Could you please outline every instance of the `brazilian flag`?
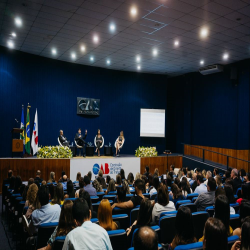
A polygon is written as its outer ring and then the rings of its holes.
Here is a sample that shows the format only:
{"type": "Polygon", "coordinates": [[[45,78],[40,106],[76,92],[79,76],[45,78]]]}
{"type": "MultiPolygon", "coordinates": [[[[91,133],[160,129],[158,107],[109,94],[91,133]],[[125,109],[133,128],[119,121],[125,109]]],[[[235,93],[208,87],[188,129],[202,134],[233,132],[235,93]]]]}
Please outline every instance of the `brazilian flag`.
{"type": "Polygon", "coordinates": [[[26,124],[25,142],[25,150],[27,154],[30,154],[30,150],[31,152],[30,147],[30,118],[29,109],[29,105],[27,108],[26,124]]]}

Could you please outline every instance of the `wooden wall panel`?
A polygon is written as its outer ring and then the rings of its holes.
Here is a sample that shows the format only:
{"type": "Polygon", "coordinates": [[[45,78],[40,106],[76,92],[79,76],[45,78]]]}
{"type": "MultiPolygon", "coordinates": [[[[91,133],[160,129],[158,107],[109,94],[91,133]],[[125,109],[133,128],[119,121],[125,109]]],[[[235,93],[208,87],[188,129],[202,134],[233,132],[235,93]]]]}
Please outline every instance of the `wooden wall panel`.
{"type": "Polygon", "coordinates": [[[42,178],[47,181],[49,177],[50,172],[55,172],[57,181],[60,177],[62,171],[65,171],[67,176],[70,178],[70,159],[14,159],[9,158],[7,159],[0,159],[0,194],[2,191],[2,182],[7,176],[8,170],[13,170],[14,177],[15,176],[20,175],[23,181],[27,181],[29,178],[37,176],[36,175],[36,171],[39,170],[41,171],[41,178],[42,178]]]}
{"type": "MultiPolygon", "coordinates": [[[[205,160],[206,160],[218,163],[226,166],[227,164],[227,156],[223,156],[228,155],[237,158],[248,161],[250,161],[250,150],[238,150],[222,148],[203,146],[194,145],[195,147],[192,147],[188,145],[185,145],[184,149],[185,155],[190,155],[195,156],[201,158],[203,157],[203,149],[214,151],[225,155],[220,155],[216,153],[207,151],[204,151],[205,156],[205,160]],[[194,148],[196,147],[200,147],[198,148],[194,148]]],[[[229,157],[228,161],[229,167],[234,168],[241,169],[245,169],[247,173],[249,170],[250,164],[246,162],[229,157]]]]}

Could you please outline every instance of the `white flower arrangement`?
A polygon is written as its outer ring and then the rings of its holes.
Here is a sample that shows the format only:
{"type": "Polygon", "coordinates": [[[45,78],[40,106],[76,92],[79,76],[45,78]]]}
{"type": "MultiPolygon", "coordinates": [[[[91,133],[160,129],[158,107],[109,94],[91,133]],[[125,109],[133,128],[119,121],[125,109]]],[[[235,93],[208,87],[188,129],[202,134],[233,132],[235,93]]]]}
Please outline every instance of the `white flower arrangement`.
{"type": "Polygon", "coordinates": [[[156,147],[144,147],[142,146],[135,150],[135,156],[138,157],[151,157],[158,156],[158,152],[156,151],[156,147]]]}
{"type": "Polygon", "coordinates": [[[42,147],[42,146],[38,148],[37,158],[71,158],[73,157],[72,152],[69,147],[65,146],[46,146],[42,147]]]}

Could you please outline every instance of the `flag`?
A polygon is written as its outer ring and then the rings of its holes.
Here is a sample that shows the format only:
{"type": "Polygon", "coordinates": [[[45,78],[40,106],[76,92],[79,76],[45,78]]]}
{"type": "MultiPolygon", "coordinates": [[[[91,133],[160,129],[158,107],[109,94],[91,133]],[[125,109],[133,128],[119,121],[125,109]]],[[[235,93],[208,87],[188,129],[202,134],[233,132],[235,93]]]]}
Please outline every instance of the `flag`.
{"type": "Polygon", "coordinates": [[[20,139],[24,140],[23,141],[23,155],[25,152],[25,138],[24,123],[24,108],[22,107],[21,121],[20,125],[20,129],[23,129],[23,131],[24,132],[20,133],[20,139]]]}
{"type": "Polygon", "coordinates": [[[25,141],[25,150],[27,154],[30,154],[30,120],[29,107],[31,106],[27,106],[26,124],[26,128],[25,141]]]}
{"type": "Polygon", "coordinates": [[[34,121],[33,132],[31,144],[31,146],[33,150],[33,155],[35,155],[37,153],[38,149],[38,120],[37,109],[36,111],[34,121]]]}

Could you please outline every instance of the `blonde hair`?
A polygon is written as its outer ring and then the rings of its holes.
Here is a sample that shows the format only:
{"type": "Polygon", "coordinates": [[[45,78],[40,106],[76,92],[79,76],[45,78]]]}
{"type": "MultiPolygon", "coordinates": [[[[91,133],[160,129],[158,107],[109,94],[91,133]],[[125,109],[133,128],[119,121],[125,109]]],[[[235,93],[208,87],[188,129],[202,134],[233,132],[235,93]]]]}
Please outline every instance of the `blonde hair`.
{"type": "Polygon", "coordinates": [[[27,193],[27,197],[26,200],[28,201],[28,205],[30,205],[34,203],[37,195],[38,190],[38,186],[34,183],[30,185],[27,193]]]}
{"type": "Polygon", "coordinates": [[[138,172],[137,171],[135,178],[136,179],[134,180],[141,179],[141,174],[138,172]]]}
{"type": "Polygon", "coordinates": [[[203,177],[206,178],[206,170],[204,169],[203,168],[202,173],[203,177]]]}

